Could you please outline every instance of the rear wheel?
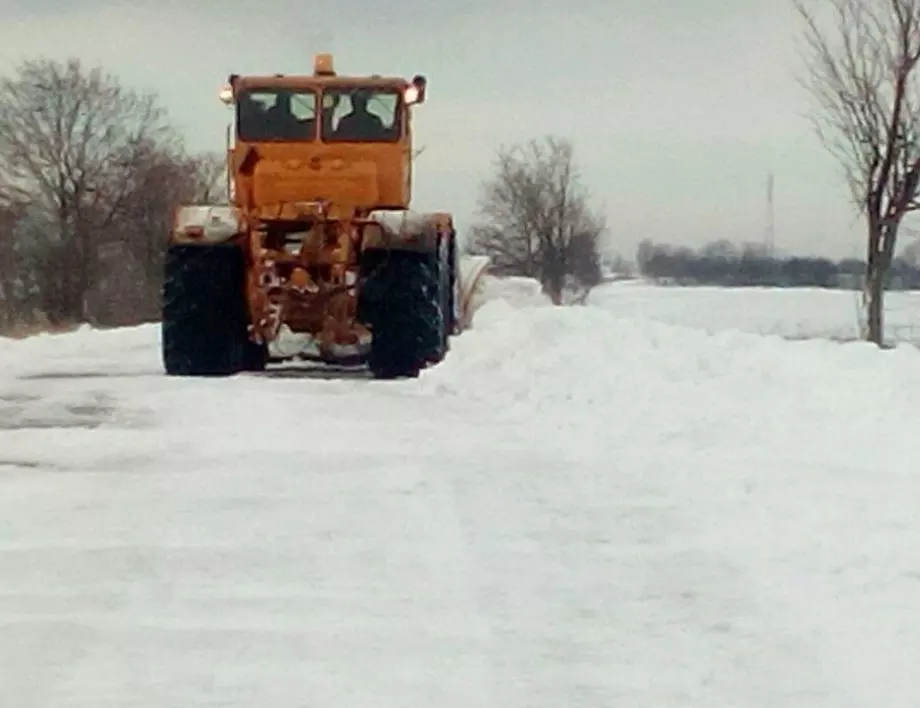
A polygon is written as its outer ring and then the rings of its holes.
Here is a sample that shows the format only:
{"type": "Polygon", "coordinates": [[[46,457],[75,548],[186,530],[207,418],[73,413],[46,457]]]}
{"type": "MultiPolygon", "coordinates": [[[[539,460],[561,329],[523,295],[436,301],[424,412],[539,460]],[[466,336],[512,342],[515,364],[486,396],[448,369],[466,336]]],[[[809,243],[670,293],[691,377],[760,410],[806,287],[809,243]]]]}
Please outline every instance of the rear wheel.
{"type": "Polygon", "coordinates": [[[368,356],[368,367],[375,378],[396,378],[415,377],[430,363],[442,358],[445,335],[444,299],[441,270],[438,266],[438,253],[432,254],[397,250],[369,249],[362,256],[362,271],[369,278],[362,288],[359,300],[359,317],[370,327],[372,334],[371,350],[368,356]]]}
{"type": "Polygon", "coordinates": [[[438,282],[439,301],[443,322],[440,345],[430,362],[437,363],[445,357],[449,349],[450,337],[453,332],[454,322],[453,311],[454,291],[453,262],[451,245],[455,242],[451,238],[441,237],[439,241],[436,263],[438,282]]]}
{"type": "Polygon", "coordinates": [[[171,245],[166,254],[162,318],[162,355],[166,373],[175,376],[226,376],[245,371],[264,370],[267,360],[267,347],[252,342],[248,335],[248,310],[245,295],[245,265],[243,250],[234,245],[199,246],[195,245],[171,245]]]}
{"type": "Polygon", "coordinates": [[[460,284],[458,266],[458,253],[456,235],[453,231],[448,239],[447,252],[447,264],[449,284],[448,299],[449,304],[446,317],[448,338],[459,333],[459,316],[460,284]]]}

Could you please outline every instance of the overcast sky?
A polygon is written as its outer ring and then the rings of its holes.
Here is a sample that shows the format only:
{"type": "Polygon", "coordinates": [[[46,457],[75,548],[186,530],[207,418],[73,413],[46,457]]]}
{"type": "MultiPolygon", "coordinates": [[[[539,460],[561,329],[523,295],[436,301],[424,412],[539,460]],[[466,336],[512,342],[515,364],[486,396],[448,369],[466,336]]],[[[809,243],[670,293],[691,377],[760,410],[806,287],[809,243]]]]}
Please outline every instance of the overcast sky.
{"type": "Polygon", "coordinates": [[[104,0],[6,0],[0,32],[0,72],[9,72],[21,58],[78,56],[87,63],[100,63],[133,86],[157,91],[194,148],[221,150],[227,114],[216,95],[229,73],[309,73],[314,51],[334,50],[340,72],[427,75],[430,100],[416,112],[416,138],[425,149],[416,166],[415,209],[453,210],[462,226],[474,217],[479,185],[499,144],[552,134],[571,138],[588,187],[609,218],[614,245],[631,258],[642,237],[694,246],[716,238],[757,241],[765,235],[767,173],[776,172],[776,246],[783,251],[841,256],[862,255],[860,232],[837,167],[814,137],[806,116],[807,102],[794,77],[799,65],[795,49],[796,18],[787,0],[387,0],[228,0],[214,1],[141,0],[120,4],[104,0]]]}

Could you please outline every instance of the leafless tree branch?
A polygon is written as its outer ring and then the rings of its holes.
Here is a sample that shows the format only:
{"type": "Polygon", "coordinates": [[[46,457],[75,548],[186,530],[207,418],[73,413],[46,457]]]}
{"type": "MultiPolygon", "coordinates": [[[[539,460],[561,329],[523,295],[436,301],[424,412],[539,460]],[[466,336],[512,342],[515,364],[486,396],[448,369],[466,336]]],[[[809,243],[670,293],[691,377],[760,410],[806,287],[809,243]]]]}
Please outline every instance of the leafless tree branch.
{"type": "Polygon", "coordinates": [[[212,199],[222,190],[223,156],[189,156],[154,95],[129,90],[100,68],[85,69],[76,59],[61,64],[43,59],[23,62],[13,74],[0,79],[0,217],[15,209],[16,220],[0,219],[0,255],[7,267],[0,266],[0,297],[15,298],[19,311],[41,310],[52,324],[97,320],[102,309],[119,309],[111,318],[123,323],[157,316],[162,259],[173,208],[179,203],[212,199]]]}
{"type": "Polygon", "coordinates": [[[894,254],[898,230],[905,215],[918,207],[918,187],[920,183],[920,88],[916,71],[920,58],[920,0],[792,0],[803,22],[804,75],[801,82],[814,101],[813,123],[820,140],[841,165],[855,206],[866,220],[867,242],[866,302],[868,313],[868,338],[879,345],[883,343],[883,309],[884,285],[894,254]]]}

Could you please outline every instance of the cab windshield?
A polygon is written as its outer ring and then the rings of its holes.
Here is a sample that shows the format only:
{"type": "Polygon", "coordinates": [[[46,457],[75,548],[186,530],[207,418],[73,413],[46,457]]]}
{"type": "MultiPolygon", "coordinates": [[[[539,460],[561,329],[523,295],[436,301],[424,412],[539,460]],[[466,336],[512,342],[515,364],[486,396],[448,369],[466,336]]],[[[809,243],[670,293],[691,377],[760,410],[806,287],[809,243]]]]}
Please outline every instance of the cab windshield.
{"type": "Polygon", "coordinates": [[[240,139],[246,141],[314,141],[316,133],[315,126],[317,95],[312,89],[267,88],[263,89],[255,88],[241,92],[237,100],[237,134],[240,139]]]}
{"type": "Polygon", "coordinates": [[[322,140],[337,142],[345,141],[354,142],[393,142],[400,138],[400,113],[402,106],[402,93],[394,88],[345,87],[341,88],[326,88],[323,95],[323,115],[322,140]]]}

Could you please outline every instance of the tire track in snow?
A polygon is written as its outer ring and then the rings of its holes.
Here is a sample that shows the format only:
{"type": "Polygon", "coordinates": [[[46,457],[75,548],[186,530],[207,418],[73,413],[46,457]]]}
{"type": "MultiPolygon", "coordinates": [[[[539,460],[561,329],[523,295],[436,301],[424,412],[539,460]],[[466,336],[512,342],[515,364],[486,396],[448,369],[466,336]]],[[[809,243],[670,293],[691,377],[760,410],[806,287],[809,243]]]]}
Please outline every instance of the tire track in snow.
{"type": "MultiPolygon", "coordinates": [[[[451,494],[441,469],[460,445],[467,450],[474,441],[443,434],[445,410],[439,401],[366,399],[348,393],[348,386],[275,386],[237,379],[222,386],[179,386],[136,397],[160,423],[158,452],[147,431],[71,430],[72,445],[87,448],[66,476],[42,470],[28,483],[28,508],[7,497],[2,518],[16,533],[0,542],[0,570],[9,581],[0,595],[0,621],[21,682],[0,688],[11,704],[33,706],[60,702],[91,707],[276,703],[469,706],[494,706],[488,647],[491,640],[478,610],[451,494]],[[152,456],[125,475],[98,474],[89,458],[112,461],[107,442],[130,447],[132,440],[152,456]],[[407,404],[434,406],[421,420],[432,421],[432,430],[419,430],[419,416],[407,404]],[[354,430],[363,430],[362,442],[355,445],[354,430]],[[54,652],[41,649],[58,637],[54,652]],[[422,435],[426,449],[413,450],[422,435]]],[[[15,431],[22,451],[28,441],[15,431]]]]}
{"type": "Polygon", "coordinates": [[[698,705],[777,706],[805,700],[812,706],[848,706],[847,697],[821,674],[824,668],[805,642],[776,621],[775,609],[747,573],[743,560],[718,552],[708,543],[705,507],[697,509],[666,486],[671,472],[686,463],[687,457],[675,453],[671,470],[654,470],[634,455],[613,464],[609,454],[592,460],[590,452],[577,457],[537,453],[521,465],[521,452],[532,447],[532,438],[520,439],[516,465],[496,463],[456,482],[458,503],[481,580],[480,602],[497,638],[497,680],[509,689],[507,705],[536,707],[628,704],[632,706],[698,705]]]}

